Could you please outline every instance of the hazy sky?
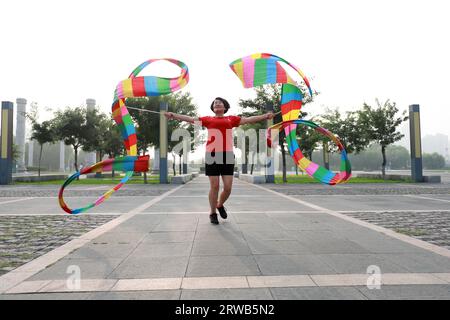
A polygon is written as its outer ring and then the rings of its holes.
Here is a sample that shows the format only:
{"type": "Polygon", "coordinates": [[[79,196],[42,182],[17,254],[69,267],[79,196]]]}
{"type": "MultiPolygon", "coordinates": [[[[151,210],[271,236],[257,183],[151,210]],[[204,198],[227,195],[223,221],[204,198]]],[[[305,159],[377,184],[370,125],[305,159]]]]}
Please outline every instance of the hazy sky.
{"type": "MultiPolygon", "coordinates": [[[[311,80],[311,86],[322,94],[304,109],[313,114],[322,112],[326,106],[354,110],[364,103],[375,104],[375,98],[394,100],[402,111],[412,104],[420,104],[422,113],[422,134],[444,133],[450,136],[450,105],[448,94],[450,67],[449,14],[450,5],[448,1],[429,0],[425,1],[297,1],[149,1],[85,1],[15,0],[0,2],[1,57],[0,62],[0,100],[14,101],[19,96],[38,103],[42,107],[60,108],[83,105],[87,98],[94,98],[105,112],[109,111],[115,86],[120,80],[125,79],[138,64],[150,58],[170,57],[181,60],[189,66],[191,83],[184,89],[191,92],[202,116],[209,114],[209,104],[216,95],[226,98],[233,104],[230,114],[237,113],[237,99],[252,96],[252,90],[244,88],[228,66],[231,61],[253,53],[266,52],[280,56],[300,67],[311,80]]],[[[166,76],[177,76],[179,69],[162,64],[151,67],[143,73],[166,76]]]]}

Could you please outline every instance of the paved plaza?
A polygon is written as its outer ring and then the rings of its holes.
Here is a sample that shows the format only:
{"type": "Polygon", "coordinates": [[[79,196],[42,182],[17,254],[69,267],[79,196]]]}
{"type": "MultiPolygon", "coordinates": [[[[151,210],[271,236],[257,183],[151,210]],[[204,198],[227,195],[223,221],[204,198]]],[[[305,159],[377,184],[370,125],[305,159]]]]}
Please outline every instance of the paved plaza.
{"type": "MultiPolygon", "coordinates": [[[[0,273],[0,299],[256,299],[349,299],[356,300],[379,299],[450,299],[450,184],[445,181],[440,184],[348,184],[331,187],[317,184],[299,185],[281,185],[275,184],[253,185],[235,178],[232,194],[226,205],[229,215],[227,220],[220,219],[220,225],[211,225],[208,216],[208,179],[202,175],[184,185],[127,185],[102,205],[77,216],[66,215],[57,204],[58,186],[0,186],[0,229],[2,252],[3,274],[0,273]],[[8,261],[8,257],[19,256],[24,249],[23,260],[8,261]]],[[[66,191],[68,206],[76,207],[90,202],[107,190],[109,186],[75,186],[66,191]]]]}

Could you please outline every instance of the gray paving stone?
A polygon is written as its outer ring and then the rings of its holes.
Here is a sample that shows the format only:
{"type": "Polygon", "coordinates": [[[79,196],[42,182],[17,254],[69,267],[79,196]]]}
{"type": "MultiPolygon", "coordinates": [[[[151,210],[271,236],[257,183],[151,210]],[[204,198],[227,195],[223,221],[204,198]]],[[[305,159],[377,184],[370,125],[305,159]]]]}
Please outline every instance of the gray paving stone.
{"type": "Polygon", "coordinates": [[[254,257],[261,271],[262,275],[295,275],[318,274],[336,274],[335,270],[328,265],[320,256],[304,254],[305,255],[259,255],[254,257]]]}
{"type": "Polygon", "coordinates": [[[380,257],[401,266],[406,269],[410,272],[415,273],[446,273],[450,272],[450,258],[445,257],[435,254],[424,251],[420,253],[407,253],[385,254],[380,255],[380,257]]]}
{"type": "Polygon", "coordinates": [[[165,232],[188,231],[195,231],[197,227],[198,222],[198,218],[192,219],[182,219],[166,218],[160,223],[151,231],[156,232],[165,232]]]}
{"type": "Polygon", "coordinates": [[[181,231],[179,232],[152,232],[148,234],[143,238],[142,243],[142,244],[155,243],[170,243],[189,242],[193,242],[194,240],[195,232],[193,231],[181,231]]]}
{"type": "Polygon", "coordinates": [[[257,265],[253,256],[199,256],[195,257],[193,256],[190,258],[186,276],[190,277],[211,276],[211,277],[218,276],[229,276],[262,275],[257,265]]]}
{"type": "Polygon", "coordinates": [[[231,216],[230,214],[226,220],[222,219],[219,214],[219,225],[215,225],[211,224],[210,220],[209,215],[205,215],[205,217],[200,217],[196,232],[198,233],[205,232],[209,232],[213,234],[221,234],[225,235],[231,233],[241,232],[239,226],[234,222],[232,214],[231,216]]]}
{"type": "Polygon", "coordinates": [[[238,256],[247,256],[251,255],[250,249],[246,241],[242,238],[237,237],[225,240],[217,240],[195,241],[193,247],[192,252],[192,256],[213,256],[224,255],[231,256],[229,255],[238,256]]]}
{"type": "Polygon", "coordinates": [[[261,222],[255,221],[252,223],[238,223],[237,225],[239,229],[243,232],[258,231],[268,231],[270,230],[275,231],[282,232],[286,230],[285,228],[272,221],[261,222]]]}
{"type": "Polygon", "coordinates": [[[425,299],[435,299],[439,298],[446,299],[450,299],[450,285],[404,285],[388,286],[382,285],[380,289],[369,289],[366,287],[358,287],[358,290],[371,300],[385,300],[408,299],[418,298],[419,297],[425,299]]]}
{"type": "MultiPolygon", "coordinates": [[[[448,296],[435,296],[431,297],[427,296],[414,296],[412,297],[406,297],[398,298],[398,300],[435,300],[450,300],[450,297],[448,296]]],[[[394,300],[395,300],[395,298],[391,299],[394,300]]]]}
{"type": "MultiPolygon", "coordinates": [[[[347,196],[356,195],[398,195],[421,194],[450,194],[450,186],[447,184],[433,184],[433,188],[429,188],[430,185],[418,184],[413,184],[409,183],[405,184],[390,183],[388,184],[353,184],[339,185],[331,187],[318,184],[309,184],[305,185],[295,184],[287,184],[283,185],[279,184],[267,184],[265,187],[278,192],[289,195],[300,195],[304,196],[308,195],[321,195],[325,196],[336,195],[343,195],[347,196]]],[[[305,196],[301,198],[306,200],[305,196]]],[[[324,197],[320,197],[322,200],[324,197]]]]}
{"type": "Polygon", "coordinates": [[[97,292],[89,295],[87,299],[92,300],[180,300],[181,290],[159,290],[157,291],[135,291],[113,292],[97,292]]]}
{"type": "MultiPolygon", "coordinates": [[[[252,198],[243,198],[235,197],[232,202],[226,203],[225,205],[231,212],[236,211],[242,211],[243,208],[250,211],[283,211],[292,210],[292,203],[285,201],[275,201],[275,199],[271,197],[261,201],[259,197],[257,201],[248,200],[252,198]]],[[[295,206],[295,210],[309,210],[312,208],[297,203],[295,206]]]]}
{"type": "MultiPolygon", "coordinates": [[[[238,231],[222,232],[222,231],[218,229],[218,232],[213,230],[201,231],[197,231],[195,235],[194,241],[209,241],[213,242],[224,241],[235,241],[239,240],[244,241],[245,239],[244,235],[242,232],[238,231]]],[[[216,227],[217,229],[217,226],[212,226],[213,228],[216,227]]]]}
{"type": "Polygon", "coordinates": [[[119,259],[124,259],[134,251],[137,245],[138,244],[105,244],[101,243],[95,244],[91,243],[80,248],[76,250],[65,258],[74,259],[96,259],[98,260],[106,258],[119,259]]]}
{"type": "Polygon", "coordinates": [[[385,259],[379,255],[373,254],[321,254],[320,258],[324,260],[328,265],[334,269],[336,274],[366,274],[369,266],[375,266],[379,267],[382,273],[406,273],[410,272],[409,270],[389,259],[385,259]]]}
{"type": "Polygon", "coordinates": [[[274,220],[269,217],[264,213],[253,213],[255,212],[248,213],[244,213],[238,212],[240,213],[232,213],[234,218],[235,218],[236,223],[242,224],[251,223],[272,224],[274,223],[274,220]]]}
{"type": "Polygon", "coordinates": [[[299,243],[304,247],[311,253],[324,254],[330,254],[335,253],[340,254],[361,253],[359,254],[367,253],[368,250],[359,245],[355,242],[344,239],[333,238],[329,238],[325,237],[325,238],[313,240],[314,239],[309,239],[299,240],[299,243]]]}
{"type": "Polygon", "coordinates": [[[181,277],[185,276],[187,266],[189,257],[138,257],[131,257],[122,262],[108,277],[114,279],[136,279],[159,278],[181,277]]]}
{"type": "Polygon", "coordinates": [[[10,216],[0,216],[0,275],[28,262],[54,249],[87,232],[117,217],[110,215],[96,216],[92,215],[76,216],[66,215],[55,216],[26,216],[22,215],[10,216]]]}
{"type": "Polygon", "coordinates": [[[352,287],[300,287],[298,288],[269,288],[272,294],[276,300],[368,300],[361,292],[356,289],[352,287]]]}
{"type": "Polygon", "coordinates": [[[247,237],[248,244],[251,249],[252,254],[258,255],[265,254],[263,255],[286,254],[310,254],[311,252],[306,246],[302,245],[300,241],[294,240],[260,240],[249,237],[247,237]]]}
{"type": "MultiPolygon", "coordinates": [[[[284,213],[275,211],[313,210],[307,207],[236,180],[230,200],[226,205],[229,215],[227,220],[220,219],[220,226],[211,225],[208,216],[209,206],[207,196],[209,184],[204,176],[183,187],[176,193],[123,223],[113,230],[99,237],[86,246],[28,280],[65,279],[69,276],[66,272],[68,264],[81,266],[83,278],[158,278],[192,276],[221,276],[364,273],[369,265],[378,265],[383,273],[411,272],[450,272],[450,260],[390,237],[321,212],[284,213]],[[171,214],[179,211],[192,211],[196,214],[171,214]]],[[[447,211],[434,212],[429,209],[449,208],[447,202],[406,197],[407,194],[448,199],[449,186],[424,186],[420,184],[382,184],[378,185],[349,185],[332,187],[317,185],[264,185],[283,193],[303,196],[298,198],[333,210],[351,208],[357,210],[406,209],[404,212],[376,213],[358,212],[347,215],[392,229],[410,227],[414,230],[425,230],[430,233],[417,238],[444,246],[450,245],[450,230],[446,230],[450,215],[447,211]],[[413,212],[418,208],[429,208],[421,212],[413,212]]],[[[302,299],[333,299],[337,297],[344,299],[379,298],[386,296],[401,299],[424,297],[431,299],[447,299],[448,286],[407,286],[398,294],[399,286],[382,287],[388,291],[375,293],[364,287],[314,288],[288,288],[256,289],[159,291],[166,299],[213,297],[224,299],[256,295],[256,299],[267,297],[302,299]]],[[[16,258],[26,256],[31,252],[42,254],[40,243],[60,246],[68,237],[61,237],[61,226],[27,223],[15,217],[11,220],[15,226],[26,226],[25,230],[18,228],[16,234],[0,242],[0,251],[16,258]],[[17,239],[22,239],[32,230],[58,230],[58,235],[33,236],[33,242],[24,246],[17,239]]],[[[0,212],[31,213],[55,212],[59,209],[55,199],[60,186],[20,188],[1,186],[0,197],[37,196],[54,195],[55,203],[43,198],[2,205],[0,212]]],[[[174,187],[130,185],[116,194],[121,198],[114,198],[90,212],[125,212],[174,187]]],[[[68,197],[74,204],[93,199],[105,191],[75,187],[75,197],[68,197]]],[[[127,299],[152,299],[159,294],[154,292],[125,292],[123,297],[127,299]]],[[[68,226],[72,228],[89,220],[87,215],[72,217],[68,226]]],[[[121,294],[97,293],[100,299],[119,299],[121,294]]],[[[5,225],[0,223],[0,236],[5,225]]]]}
{"type": "Polygon", "coordinates": [[[345,213],[348,215],[358,219],[396,231],[396,232],[405,234],[443,247],[450,248],[450,213],[447,211],[423,211],[415,212],[406,211],[402,212],[357,212],[345,213]]]}
{"type": "Polygon", "coordinates": [[[195,198],[194,197],[195,201],[186,201],[187,198],[171,198],[170,201],[159,202],[143,212],[168,212],[166,213],[175,212],[203,212],[207,213],[209,209],[209,204],[207,195],[208,193],[207,191],[202,194],[205,197],[201,198],[195,198]]]}
{"type": "Polygon", "coordinates": [[[388,236],[382,235],[380,234],[372,238],[368,235],[365,237],[361,235],[357,236],[349,233],[349,237],[351,237],[351,241],[355,242],[360,246],[367,250],[368,253],[377,253],[381,254],[386,253],[421,253],[425,250],[415,246],[393,238],[388,236]]]}
{"type": "Polygon", "coordinates": [[[242,231],[246,239],[251,239],[249,238],[260,240],[297,240],[295,236],[291,233],[283,230],[275,230],[268,228],[264,228],[266,229],[253,230],[255,229],[245,230],[242,231]]]}
{"type": "Polygon", "coordinates": [[[156,228],[159,223],[160,222],[154,221],[147,221],[149,222],[144,221],[134,220],[134,218],[124,222],[112,230],[113,232],[124,233],[147,233],[151,232],[156,228]]]}
{"type": "Polygon", "coordinates": [[[255,289],[251,289],[243,288],[241,289],[217,289],[195,290],[182,290],[181,296],[181,300],[273,300],[270,290],[267,288],[255,289]]]}
{"type": "Polygon", "coordinates": [[[116,232],[112,231],[104,234],[98,237],[91,241],[92,244],[112,244],[110,245],[119,244],[132,244],[136,245],[144,239],[147,233],[131,232],[116,232]]]}
{"type": "Polygon", "coordinates": [[[50,293],[28,294],[12,294],[0,295],[0,300],[85,300],[89,298],[89,293],[81,293],[78,292],[74,293],[50,293]]]}
{"type": "Polygon", "coordinates": [[[190,256],[192,248],[192,242],[183,242],[181,243],[152,243],[140,244],[133,252],[130,256],[130,258],[136,257],[181,257],[185,256],[186,257],[190,256]]]}
{"type": "Polygon", "coordinates": [[[306,247],[312,253],[325,254],[330,253],[361,253],[361,254],[370,252],[361,246],[357,243],[353,241],[346,239],[343,232],[337,232],[333,230],[327,230],[319,232],[315,231],[307,230],[303,230],[301,231],[297,231],[292,233],[299,241],[302,245],[306,247]]]}
{"type": "Polygon", "coordinates": [[[98,259],[62,259],[28,279],[26,281],[41,280],[54,280],[52,279],[61,280],[66,279],[74,273],[67,273],[69,266],[76,266],[80,268],[81,274],[81,279],[102,279],[107,277],[120,263],[123,259],[104,258],[98,259]]]}
{"type": "Polygon", "coordinates": [[[448,208],[448,203],[447,205],[443,202],[434,201],[426,202],[421,199],[411,197],[407,197],[400,195],[392,202],[392,197],[372,196],[368,196],[362,197],[342,197],[343,199],[335,210],[370,210],[374,208],[378,210],[401,210],[413,208],[419,210],[430,210],[444,209],[448,208]]]}

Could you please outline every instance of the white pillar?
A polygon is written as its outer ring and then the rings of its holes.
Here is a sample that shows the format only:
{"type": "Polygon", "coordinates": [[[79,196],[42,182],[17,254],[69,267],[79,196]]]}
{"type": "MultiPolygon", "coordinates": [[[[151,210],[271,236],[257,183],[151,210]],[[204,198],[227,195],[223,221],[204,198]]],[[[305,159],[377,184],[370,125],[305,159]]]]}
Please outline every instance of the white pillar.
{"type": "Polygon", "coordinates": [[[152,171],[155,172],[159,172],[159,164],[160,152],[159,148],[155,148],[154,151],[154,156],[152,160],[152,171]]]}
{"type": "Polygon", "coordinates": [[[28,147],[28,166],[31,167],[33,166],[33,154],[34,144],[34,140],[29,140],[28,147]]]}
{"type": "Polygon", "coordinates": [[[26,171],[25,162],[25,126],[26,120],[25,116],[27,100],[22,98],[17,98],[16,101],[17,108],[16,123],[16,132],[15,143],[18,147],[18,150],[20,154],[18,160],[18,171],[26,171]]]}
{"type": "MultiPolygon", "coordinates": [[[[92,165],[96,163],[96,152],[91,152],[86,155],[86,162],[85,166],[92,165]]],[[[87,110],[90,111],[95,109],[96,101],[95,99],[86,99],[87,110]]]]}
{"type": "Polygon", "coordinates": [[[60,155],[59,160],[60,158],[59,170],[63,172],[65,172],[65,145],[63,141],[60,141],[60,155]]]}

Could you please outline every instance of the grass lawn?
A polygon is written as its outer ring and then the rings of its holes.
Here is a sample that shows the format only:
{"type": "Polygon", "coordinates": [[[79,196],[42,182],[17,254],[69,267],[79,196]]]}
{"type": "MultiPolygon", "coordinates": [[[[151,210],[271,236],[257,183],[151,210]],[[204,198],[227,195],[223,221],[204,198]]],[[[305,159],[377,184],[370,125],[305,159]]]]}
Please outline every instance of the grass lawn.
{"type": "MultiPolygon", "coordinates": [[[[69,186],[80,185],[115,185],[119,183],[122,177],[116,177],[114,178],[89,178],[77,180],[73,181],[69,186]]],[[[51,180],[53,181],[31,182],[16,182],[13,184],[20,185],[62,185],[66,180],[51,180]]],[[[126,184],[144,184],[144,177],[137,176],[131,178],[126,184]]],[[[159,176],[148,176],[147,179],[148,184],[159,184],[159,176]]],[[[170,175],[169,180],[170,182],[170,175]]]]}
{"type": "MultiPolygon", "coordinates": [[[[122,178],[120,177],[116,177],[114,178],[87,178],[72,182],[71,186],[76,185],[115,185],[119,183],[122,178]]],[[[287,183],[292,184],[319,184],[321,183],[307,175],[298,174],[300,175],[291,174],[287,176],[287,183]]],[[[407,183],[411,181],[395,180],[387,180],[372,178],[363,178],[353,177],[345,183],[407,183]]],[[[52,180],[54,181],[32,182],[15,182],[16,185],[62,185],[65,180],[52,180]]],[[[144,180],[143,177],[137,176],[129,180],[126,184],[144,184],[144,180]]],[[[148,184],[159,184],[159,175],[149,175],[147,178],[148,184]]],[[[275,183],[282,184],[282,175],[275,175],[275,183]]],[[[171,177],[169,176],[169,182],[171,177]]]]}
{"type": "MultiPolygon", "coordinates": [[[[299,175],[292,174],[287,176],[287,183],[292,184],[320,184],[320,182],[306,175],[299,174],[299,175]]],[[[372,178],[366,178],[352,177],[345,183],[406,183],[410,181],[396,180],[387,180],[372,178]]],[[[275,183],[282,184],[282,175],[275,175],[275,183]]]]}

